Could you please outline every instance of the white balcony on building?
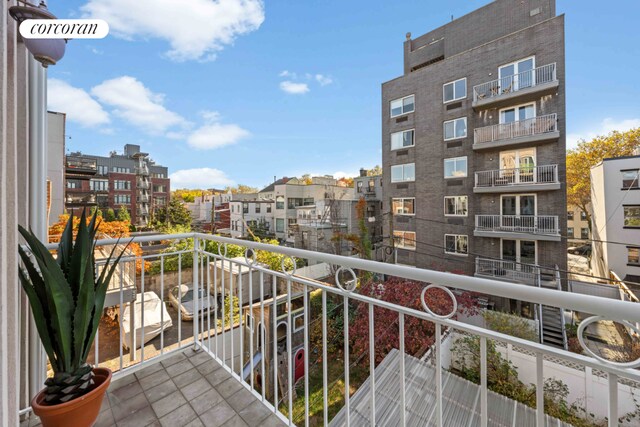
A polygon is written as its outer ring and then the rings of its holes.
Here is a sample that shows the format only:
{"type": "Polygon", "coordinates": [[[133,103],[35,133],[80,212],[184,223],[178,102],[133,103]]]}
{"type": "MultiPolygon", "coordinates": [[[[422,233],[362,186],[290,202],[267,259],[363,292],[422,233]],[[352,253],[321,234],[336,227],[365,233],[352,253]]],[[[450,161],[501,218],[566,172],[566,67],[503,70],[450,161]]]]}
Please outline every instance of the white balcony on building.
{"type": "Polygon", "coordinates": [[[546,65],[531,69],[525,70],[515,74],[502,74],[499,79],[494,80],[474,86],[473,91],[473,108],[477,109],[486,108],[494,108],[538,98],[542,95],[555,92],[559,85],[556,72],[556,63],[546,65]]]}
{"type": "Polygon", "coordinates": [[[488,237],[514,239],[528,239],[554,241],[560,241],[560,234],[558,216],[544,215],[475,215],[475,223],[474,236],[481,237],[488,237]]]}
{"type": "Polygon", "coordinates": [[[506,191],[531,191],[535,192],[540,191],[559,190],[561,187],[558,177],[558,165],[544,165],[540,166],[526,166],[518,168],[491,170],[475,172],[475,176],[474,193],[502,193],[506,191]]]}
{"type": "Polygon", "coordinates": [[[557,115],[554,113],[546,115],[529,118],[522,120],[508,122],[474,129],[474,142],[472,148],[476,150],[494,149],[512,147],[525,144],[531,144],[549,142],[559,139],[559,132],[557,124],[557,115]]]}

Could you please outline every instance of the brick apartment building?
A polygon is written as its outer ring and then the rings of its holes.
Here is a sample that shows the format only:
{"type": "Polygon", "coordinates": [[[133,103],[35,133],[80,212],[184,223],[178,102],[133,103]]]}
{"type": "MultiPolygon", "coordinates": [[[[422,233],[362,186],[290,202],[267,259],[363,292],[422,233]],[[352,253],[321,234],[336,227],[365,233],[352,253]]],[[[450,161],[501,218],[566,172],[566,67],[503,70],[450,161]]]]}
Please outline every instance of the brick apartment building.
{"type": "Polygon", "coordinates": [[[386,242],[397,250],[397,262],[424,268],[438,267],[467,274],[526,283],[552,279],[556,264],[561,271],[567,269],[566,242],[560,237],[566,235],[564,15],[556,16],[555,0],[498,0],[414,39],[408,33],[404,46],[404,75],[382,84],[383,211],[393,215],[393,221],[384,220],[386,242]]]}
{"type": "Polygon", "coordinates": [[[116,211],[122,206],[126,207],[130,214],[132,223],[140,227],[147,226],[152,212],[167,205],[170,197],[170,181],[168,177],[168,168],[157,164],[149,158],[148,153],[141,152],[138,145],[126,144],[122,154],[113,152],[107,157],[84,154],[78,152],[67,155],[65,163],[65,208],[69,211],[74,210],[78,211],[84,206],[97,206],[102,210],[110,208],[116,211]]]}

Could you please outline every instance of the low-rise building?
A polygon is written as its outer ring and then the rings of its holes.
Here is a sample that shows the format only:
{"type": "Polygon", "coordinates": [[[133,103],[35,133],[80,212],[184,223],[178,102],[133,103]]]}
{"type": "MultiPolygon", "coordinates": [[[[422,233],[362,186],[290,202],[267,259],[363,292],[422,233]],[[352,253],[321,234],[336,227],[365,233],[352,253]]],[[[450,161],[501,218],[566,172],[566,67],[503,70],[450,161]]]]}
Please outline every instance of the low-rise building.
{"type": "Polygon", "coordinates": [[[252,194],[235,194],[229,204],[230,214],[230,225],[228,233],[231,237],[242,238],[256,236],[262,238],[271,237],[275,237],[274,218],[274,201],[271,199],[260,198],[257,192],[252,194]]]}
{"type": "Polygon", "coordinates": [[[587,243],[591,237],[588,218],[586,213],[576,206],[568,205],[567,208],[567,238],[569,247],[587,243]]]}
{"type": "Polygon", "coordinates": [[[593,248],[591,263],[594,276],[609,277],[610,272],[614,271],[621,279],[640,283],[640,185],[639,181],[640,163],[640,152],[638,155],[605,159],[591,169],[591,188],[593,248]]]}

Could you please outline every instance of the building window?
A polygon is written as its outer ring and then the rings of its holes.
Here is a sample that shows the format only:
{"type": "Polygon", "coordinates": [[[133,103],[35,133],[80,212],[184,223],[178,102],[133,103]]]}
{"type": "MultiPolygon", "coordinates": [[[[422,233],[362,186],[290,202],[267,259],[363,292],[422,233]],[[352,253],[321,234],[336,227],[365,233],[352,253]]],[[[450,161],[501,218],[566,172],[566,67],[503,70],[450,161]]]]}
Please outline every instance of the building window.
{"type": "Polygon", "coordinates": [[[276,232],[283,233],[284,231],[284,219],[282,218],[276,218],[276,232]]]}
{"type": "Polygon", "coordinates": [[[444,199],[444,216],[467,216],[468,212],[468,196],[445,196],[444,199]]]}
{"type": "Polygon", "coordinates": [[[131,196],[129,195],[122,195],[118,194],[114,196],[114,204],[119,206],[120,205],[129,205],[131,202],[131,196]]]}
{"type": "Polygon", "coordinates": [[[154,197],[154,205],[157,206],[165,206],[166,204],[166,197],[154,197]]]}
{"type": "Polygon", "coordinates": [[[624,226],[629,227],[640,228],[640,205],[629,205],[623,206],[624,212],[624,226]]]}
{"type": "Polygon", "coordinates": [[[468,235],[459,235],[445,234],[445,253],[449,254],[462,255],[468,255],[468,235]]]}
{"type": "Polygon", "coordinates": [[[363,183],[362,181],[358,181],[356,185],[357,193],[362,193],[363,183]]]}
{"type": "Polygon", "coordinates": [[[458,178],[467,176],[467,156],[463,157],[444,159],[444,178],[458,178]]]}
{"type": "Polygon", "coordinates": [[[443,102],[445,103],[461,99],[466,98],[466,77],[458,80],[444,84],[443,87],[443,102]]]}
{"type": "Polygon", "coordinates": [[[392,200],[393,208],[393,215],[415,215],[415,198],[395,198],[392,200]]]}
{"type": "Polygon", "coordinates": [[[589,239],[589,229],[584,227],[582,228],[581,229],[581,239],[589,239]]]}
{"type": "Polygon", "coordinates": [[[272,211],[272,207],[270,203],[268,205],[267,203],[266,210],[267,213],[271,213],[272,211]]]}
{"type": "Polygon", "coordinates": [[[568,211],[567,214],[567,220],[572,221],[574,220],[574,212],[572,211],[568,211]]]}
{"type": "Polygon", "coordinates": [[[630,264],[640,266],[640,247],[627,247],[628,255],[628,264],[630,264]]]}
{"type": "Polygon", "coordinates": [[[303,206],[311,206],[315,204],[315,202],[314,198],[304,198],[303,201],[303,206]]]}
{"type": "Polygon", "coordinates": [[[100,175],[107,175],[108,173],[108,166],[104,165],[98,165],[97,168],[97,174],[100,175]]]}
{"type": "Polygon", "coordinates": [[[567,237],[570,238],[574,238],[575,234],[574,233],[574,228],[572,227],[568,227],[567,230],[567,237]]]}
{"type": "Polygon", "coordinates": [[[302,206],[303,202],[303,199],[301,198],[288,198],[287,201],[287,205],[288,209],[294,209],[299,206],[302,206]]]}
{"type": "Polygon", "coordinates": [[[248,214],[249,212],[249,208],[248,203],[243,203],[243,214],[248,214]]]}
{"type": "Polygon", "coordinates": [[[445,121],[443,126],[444,138],[445,141],[455,139],[467,137],[467,117],[462,117],[464,118],[460,118],[448,121],[445,121]]]}
{"type": "Polygon", "coordinates": [[[500,66],[498,71],[499,77],[499,86],[502,92],[503,93],[507,93],[531,86],[535,84],[534,67],[535,69],[535,57],[529,57],[506,65],[500,66]]]}
{"type": "Polygon", "coordinates": [[[415,164],[413,163],[391,166],[391,182],[404,182],[415,181],[415,164]]]}
{"type": "Polygon", "coordinates": [[[118,173],[130,173],[130,168],[118,167],[113,167],[112,170],[113,172],[118,173]]]}
{"type": "Polygon", "coordinates": [[[515,107],[511,107],[504,109],[500,110],[499,115],[499,122],[502,124],[512,123],[525,120],[532,119],[536,116],[536,108],[535,103],[527,104],[515,107]]]}
{"type": "Polygon", "coordinates": [[[634,170],[628,170],[622,171],[623,189],[636,188],[640,188],[640,178],[639,174],[640,172],[639,168],[634,170]]]}
{"type": "Polygon", "coordinates": [[[582,211],[580,213],[580,218],[582,221],[586,221],[587,219],[587,217],[586,212],[582,211]]]}
{"type": "Polygon", "coordinates": [[[412,250],[416,250],[416,233],[408,231],[394,231],[394,238],[395,246],[399,248],[412,250]]]}
{"type": "Polygon", "coordinates": [[[108,181],[106,180],[92,180],[88,183],[90,184],[90,189],[94,191],[108,191],[108,181]]]}
{"type": "Polygon", "coordinates": [[[114,189],[117,190],[130,190],[131,188],[131,182],[127,180],[115,180],[114,183],[114,189]]]}
{"type": "Polygon", "coordinates": [[[151,176],[153,178],[157,178],[164,179],[166,177],[164,173],[152,173],[151,176]]]}
{"type": "Polygon", "coordinates": [[[414,146],[414,133],[415,133],[413,129],[394,133],[391,134],[391,150],[395,150],[403,148],[410,147],[414,146]]]}
{"type": "Polygon", "coordinates": [[[80,189],[81,187],[81,182],[78,180],[67,180],[66,183],[66,188],[71,189],[80,189]]]}
{"type": "Polygon", "coordinates": [[[285,200],[284,196],[277,196],[276,199],[276,209],[284,209],[285,205],[284,200],[285,202],[285,200]]]}
{"type": "Polygon", "coordinates": [[[153,185],[153,192],[164,192],[166,191],[166,187],[163,185],[153,185]]]}
{"type": "Polygon", "coordinates": [[[390,101],[391,116],[392,118],[401,115],[410,113],[414,111],[414,95],[410,95],[403,98],[398,99],[390,101]]]}
{"type": "Polygon", "coordinates": [[[256,214],[261,213],[261,207],[260,203],[256,203],[255,206],[255,212],[256,214]]]}

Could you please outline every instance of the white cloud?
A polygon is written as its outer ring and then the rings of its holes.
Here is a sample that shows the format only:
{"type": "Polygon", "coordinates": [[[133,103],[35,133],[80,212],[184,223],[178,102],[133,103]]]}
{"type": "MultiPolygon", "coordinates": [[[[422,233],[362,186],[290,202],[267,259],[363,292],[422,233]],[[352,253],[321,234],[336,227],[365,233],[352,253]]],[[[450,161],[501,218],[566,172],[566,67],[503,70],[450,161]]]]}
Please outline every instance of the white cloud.
{"type": "Polygon", "coordinates": [[[295,79],[297,78],[297,74],[294,72],[290,72],[287,70],[283,70],[279,75],[279,77],[282,77],[295,79]]]}
{"type": "Polygon", "coordinates": [[[91,93],[98,98],[101,103],[111,106],[115,115],[153,135],[163,134],[170,128],[178,125],[183,126],[188,126],[187,121],[178,114],[169,110],[163,105],[165,95],[156,93],[145,87],[143,83],[133,77],[127,76],[122,76],[104,82],[92,88],[91,93]]]}
{"type": "Polygon", "coordinates": [[[110,122],[109,115],[96,100],[91,97],[85,90],[73,86],[61,80],[52,78],[48,80],[48,109],[54,111],[66,113],[68,121],[78,122],[81,126],[90,127],[106,124],[110,122]]]}
{"type": "Polygon", "coordinates": [[[316,74],[315,76],[315,80],[322,86],[325,86],[330,84],[333,83],[333,79],[331,77],[324,75],[320,74],[316,74]]]}
{"type": "Polygon", "coordinates": [[[179,170],[171,174],[170,177],[172,188],[209,188],[227,186],[227,185],[231,186],[235,184],[224,172],[213,168],[195,168],[193,169],[189,169],[179,170]]]}
{"type": "Polygon", "coordinates": [[[303,94],[308,93],[310,89],[306,83],[296,83],[288,80],[280,83],[280,89],[287,93],[292,94],[303,94]]]}
{"type": "Polygon", "coordinates": [[[640,118],[616,120],[612,118],[605,118],[598,126],[580,133],[575,133],[567,134],[567,148],[571,149],[576,147],[579,141],[583,139],[587,141],[597,136],[602,136],[614,131],[624,132],[634,128],[640,127],[640,118]]]}
{"type": "Polygon", "coordinates": [[[246,137],[250,136],[250,132],[235,124],[223,124],[219,122],[220,118],[220,113],[213,111],[204,111],[200,113],[206,123],[194,131],[187,137],[187,143],[193,148],[206,150],[213,149],[235,144],[246,137]]]}
{"type": "Polygon", "coordinates": [[[108,21],[112,34],[125,39],[146,38],[157,38],[165,40],[169,43],[171,49],[166,52],[166,56],[175,61],[197,60],[213,60],[224,47],[233,43],[234,39],[238,36],[257,30],[265,19],[263,0],[136,0],[89,0],[81,9],[84,16],[108,21]]]}

